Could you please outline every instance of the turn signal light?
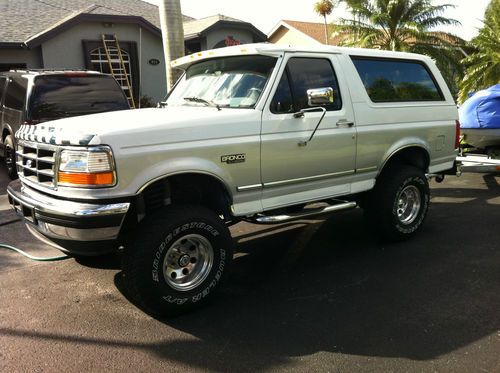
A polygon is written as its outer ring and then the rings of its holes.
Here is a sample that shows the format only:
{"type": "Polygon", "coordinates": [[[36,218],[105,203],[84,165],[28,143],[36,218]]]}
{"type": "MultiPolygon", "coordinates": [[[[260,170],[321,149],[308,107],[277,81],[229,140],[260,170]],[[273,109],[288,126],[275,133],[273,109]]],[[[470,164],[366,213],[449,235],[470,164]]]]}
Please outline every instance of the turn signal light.
{"type": "Polygon", "coordinates": [[[58,184],[67,185],[93,186],[114,185],[114,176],[112,172],[96,173],[77,173],[59,172],[58,179],[58,184]]]}

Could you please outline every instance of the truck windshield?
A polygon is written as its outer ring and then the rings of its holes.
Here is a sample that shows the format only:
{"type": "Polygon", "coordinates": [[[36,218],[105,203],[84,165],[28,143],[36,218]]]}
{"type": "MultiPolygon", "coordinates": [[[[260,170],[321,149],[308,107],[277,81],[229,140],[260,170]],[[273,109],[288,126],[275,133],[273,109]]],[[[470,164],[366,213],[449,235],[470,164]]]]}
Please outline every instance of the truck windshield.
{"type": "Polygon", "coordinates": [[[188,68],[184,76],[166,100],[168,105],[213,105],[218,107],[239,108],[254,108],[275,66],[277,59],[272,57],[259,55],[251,55],[247,56],[237,56],[216,58],[195,63],[188,68]]]}
{"type": "Polygon", "coordinates": [[[30,120],[43,121],[73,116],[119,110],[130,109],[127,100],[122,90],[113,78],[106,76],[78,75],[49,75],[36,77],[29,104],[28,116],[30,120]]]}

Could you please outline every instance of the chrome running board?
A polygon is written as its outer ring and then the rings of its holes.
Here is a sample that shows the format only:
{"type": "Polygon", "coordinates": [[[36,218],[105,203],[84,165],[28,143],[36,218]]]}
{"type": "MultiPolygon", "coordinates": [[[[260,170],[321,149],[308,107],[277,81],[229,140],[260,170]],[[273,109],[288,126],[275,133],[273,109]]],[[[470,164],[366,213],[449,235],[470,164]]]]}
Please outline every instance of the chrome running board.
{"type": "Polygon", "coordinates": [[[260,214],[247,220],[254,223],[259,224],[273,224],[282,223],[307,217],[329,213],[344,210],[351,209],[357,207],[357,203],[352,201],[344,201],[341,203],[337,204],[319,208],[311,209],[295,213],[276,215],[264,215],[260,214]]]}

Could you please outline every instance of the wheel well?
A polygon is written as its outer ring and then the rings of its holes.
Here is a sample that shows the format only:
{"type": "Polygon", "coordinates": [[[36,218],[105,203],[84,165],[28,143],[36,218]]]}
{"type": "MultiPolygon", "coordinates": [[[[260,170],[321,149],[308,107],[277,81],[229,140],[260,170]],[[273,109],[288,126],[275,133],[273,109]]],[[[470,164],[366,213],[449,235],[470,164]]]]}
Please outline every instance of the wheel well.
{"type": "Polygon", "coordinates": [[[8,134],[9,136],[10,132],[7,128],[4,128],[3,132],[2,133],[2,142],[4,142],[4,141],[8,134]]]}
{"type": "Polygon", "coordinates": [[[397,164],[403,164],[415,166],[425,172],[427,171],[430,161],[428,152],[424,149],[420,147],[416,146],[404,148],[393,153],[385,163],[382,169],[382,172],[387,169],[397,164]]]}
{"type": "Polygon", "coordinates": [[[232,199],[224,184],[215,177],[203,174],[191,173],[185,173],[171,176],[158,180],[148,186],[143,190],[138,199],[138,212],[139,216],[149,214],[154,211],[168,205],[175,204],[193,204],[205,206],[220,215],[222,215],[228,220],[231,215],[231,207],[232,199]]]}

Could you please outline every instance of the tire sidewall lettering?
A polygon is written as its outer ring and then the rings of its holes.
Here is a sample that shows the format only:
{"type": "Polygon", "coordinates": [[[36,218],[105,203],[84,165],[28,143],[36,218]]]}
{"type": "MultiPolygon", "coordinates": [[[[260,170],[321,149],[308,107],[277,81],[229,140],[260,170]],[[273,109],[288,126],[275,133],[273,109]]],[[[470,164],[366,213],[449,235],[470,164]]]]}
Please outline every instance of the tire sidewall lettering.
{"type": "MultiPolygon", "coordinates": [[[[205,281],[203,288],[198,288],[195,295],[182,296],[182,293],[170,288],[163,278],[162,261],[171,243],[184,235],[194,231],[205,236],[210,240],[220,236],[220,232],[216,228],[209,224],[195,221],[180,225],[171,230],[160,244],[157,249],[153,254],[151,265],[151,280],[159,286],[164,286],[168,287],[169,291],[176,295],[161,295],[162,300],[168,303],[181,306],[190,303],[196,303],[207,297],[216,287],[223,276],[226,265],[226,250],[221,248],[214,254],[217,262],[213,264],[217,267],[215,272],[212,268],[212,272],[205,281]]],[[[215,249],[218,245],[213,245],[215,249]]]]}

